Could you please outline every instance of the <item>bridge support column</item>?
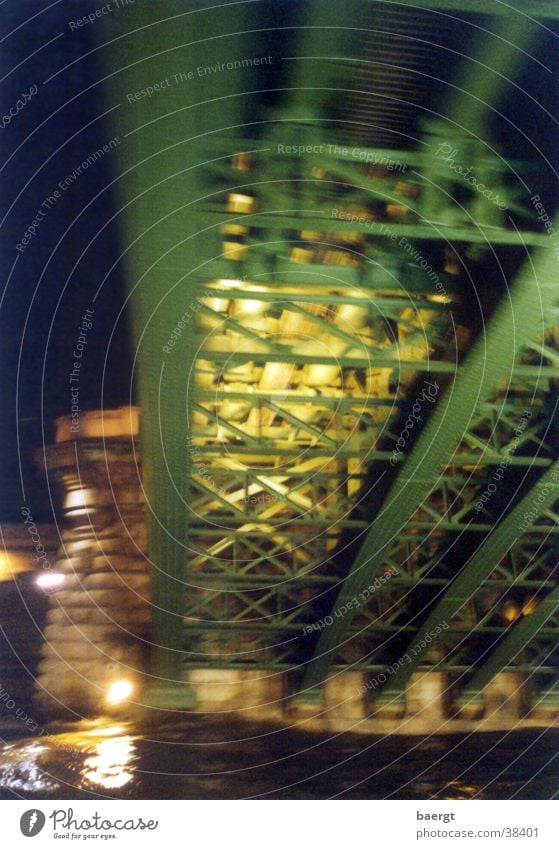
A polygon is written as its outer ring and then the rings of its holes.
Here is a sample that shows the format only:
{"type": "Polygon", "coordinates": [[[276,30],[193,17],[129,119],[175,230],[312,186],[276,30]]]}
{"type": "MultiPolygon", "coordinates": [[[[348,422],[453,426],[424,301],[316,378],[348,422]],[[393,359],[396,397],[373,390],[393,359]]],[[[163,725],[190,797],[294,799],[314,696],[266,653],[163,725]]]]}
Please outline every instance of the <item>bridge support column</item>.
{"type": "Polygon", "coordinates": [[[51,595],[38,678],[37,705],[51,713],[71,713],[79,715],[109,711],[137,700],[145,674],[150,624],[150,580],[142,493],[134,441],[137,412],[125,407],[121,410],[83,414],[78,438],[71,442],[68,420],[58,420],[58,443],[47,449],[45,460],[49,477],[57,478],[63,490],[63,513],[60,550],[53,570],[44,576],[44,587],[51,595]]]}
{"type": "Polygon", "coordinates": [[[365,676],[362,672],[338,672],[330,675],[325,684],[325,701],[327,718],[341,718],[350,720],[366,718],[365,703],[363,692],[365,676]]]}
{"type": "Polygon", "coordinates": [[[556,724],[559,719],[559,682],[555,682],[555,684],[547,688],[538,695],[533,698],[530,713],[530,719],[546,720],[551,724],[556,724]]]}
{"type": "Polygon", "coordinates": [[[433,728],[438,728],[445,719],[445,695],[447,684],[447,676],[441,673],[435,672],[423,673],[419,672],[412,675],[408,684],[406,694],[406,716],[413,716],[418,715],[433,728]]]}
{"type": "Polygon", "coordinates": [[[201,668],[191,670],[189,674],[189,686],[196,704],[197,710],[203,712],[240,711],[243,717],[249,721],[263,718],[279,720],[282,716],[286,689],[285,674],[264,669],[256,670],[228,669],[206,669],[201,668]]]}

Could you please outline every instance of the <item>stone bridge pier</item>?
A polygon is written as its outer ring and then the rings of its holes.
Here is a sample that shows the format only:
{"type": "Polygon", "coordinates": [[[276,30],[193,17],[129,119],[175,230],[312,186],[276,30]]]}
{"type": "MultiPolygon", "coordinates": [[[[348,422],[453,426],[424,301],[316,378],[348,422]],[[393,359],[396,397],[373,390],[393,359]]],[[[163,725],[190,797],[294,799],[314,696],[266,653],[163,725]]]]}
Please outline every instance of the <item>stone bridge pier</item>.
{"type": "Polygon", "coordinates": [[[71,712],[78,715],[105,712],[125,698],[129,706],[141,690],[148,666],[150,617],[149,591],[150,577],[147,556],[147,540],[137,444],[138,409],[126,407],[115,410],[82,414],[77,435],[68,417],[57,420],[56,442],[41,457],[51,481],[57,483],[63,496],[60,530],[60,546],[51,580],[49,607],[37,680],[36,703],[49,713],[71,712]]]}

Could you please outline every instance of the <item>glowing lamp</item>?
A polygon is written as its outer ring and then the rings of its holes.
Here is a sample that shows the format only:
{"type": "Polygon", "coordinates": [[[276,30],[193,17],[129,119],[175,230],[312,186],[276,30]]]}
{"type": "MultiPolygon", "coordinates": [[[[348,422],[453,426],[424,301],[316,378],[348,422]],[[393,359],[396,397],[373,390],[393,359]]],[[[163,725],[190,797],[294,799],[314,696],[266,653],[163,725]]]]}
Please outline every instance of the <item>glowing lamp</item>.
{"type": "Polygon", "coordinates": [[[41,590],[48,591],[56,589],[64,583],[65,577],[61,572],[49,572],[40,575],[36,580],[36,584],[41,590]]]}
{"type": "Polygon", "coordinates": [[[113,683],[109,688],[106,698],[107,702],[111,704],[117,704],[129,698],[132,694],[133,690],[133,686],[130,681],[124,680],[120,680],[113,683]]]}

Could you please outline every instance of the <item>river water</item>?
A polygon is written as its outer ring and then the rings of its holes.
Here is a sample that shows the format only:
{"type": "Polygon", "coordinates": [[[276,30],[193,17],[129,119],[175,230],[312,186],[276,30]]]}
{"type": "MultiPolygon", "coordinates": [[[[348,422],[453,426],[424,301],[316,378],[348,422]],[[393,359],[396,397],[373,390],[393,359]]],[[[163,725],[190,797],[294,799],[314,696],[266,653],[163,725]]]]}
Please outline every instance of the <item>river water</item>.
{"type": "Polygon", "coordinates": [[[0,798],[5,799],[268,799],[549,799],[559,796],[559,729],[532,729],[527,731],[437,735],[432,737],[364,736],[351,733],[321,734],[243,722],[236,719],[197,715],[191,718],[149,729],[105,718],[68,725],[50,725],[40,737],[26,738],[1,730],[0,798]]]}

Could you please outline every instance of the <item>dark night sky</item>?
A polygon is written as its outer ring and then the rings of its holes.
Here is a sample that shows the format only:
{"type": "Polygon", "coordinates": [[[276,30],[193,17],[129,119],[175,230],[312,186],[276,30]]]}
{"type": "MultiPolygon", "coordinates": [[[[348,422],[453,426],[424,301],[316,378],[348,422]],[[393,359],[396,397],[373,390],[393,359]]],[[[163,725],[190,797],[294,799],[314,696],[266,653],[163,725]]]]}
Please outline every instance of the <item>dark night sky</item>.
{"type": "Polygon", "coordinates": [[[6,281],[2,311],[2,434],[1,447],[2,491],[0,519],[18,519],[23,496],[20,489],[18,453],[22,458],[27,503],[32,505],[37,518],[49,518],[44,481],[29,459],[44,438],[50,442],[54,417],[70,413],[70,372],[73,367],[72,351],[79,333],[81,315],[94,304],[94,326],[89,332],[80,385],[80,406],[86,410],[128,402],[130,389],[128,343],[125,318],[117,318],[123,302],[123,284],[120,271],[108,273],[118,254],[118,235],[109,220],[114,213],[114,199],[109,185],[117,169],[116,152],[103,155],[62,192],[58,186],[88,157],[114,137],[115,131],[104,117],[100,72],[93,55],[47,82],[55,72],[92,50],[93,25],[70,33],[67,22],[82,16],[99,4],[83,2],[44,3],[28,0],[23,3],[10,2],[4,19],[3,36],[23,23],[22,27],[3,42],[3,75],[9,74],[1,86],[2,116],[34,85],[38,92],[0,133],[3,168],[2,217],[3,221],[2,280],[6,281]],[[20,254],[15,247],[40,211],[44,212],[33,236],[20,254]],[[48,209],[43,202],[58,189],[60,195],[48,209]],[[15,418],[19,419],[19,448],[15,418]],[[33,10],[40,13],[31,21],[33,10]]]}
{"type": "MultiPolygon", "coordinates": [[[[2,385],[0,459],[2,474],[0,521],[18,521],[24,498],[20,489],[20,456],[27,502],[38,521],[50,519],[45,479],[35,468],[31,457],[43,441],[51,442],[54,417],[70,413],[70,373],[82,313],[94,303],[94,326],[89,332],[80,388],[81,409],[117,406],[130,401],[130,359],[126,318],[118,317],[125,297],[121,266],[110,272],[119,254],[119,234],[111,219],[117,207],[110,185],[119,170],[115,151],[102,156],[46,209],[43,203],[72,171],[116,134],[107,117],[98,51],[90,54],[102,32],[97,22],[72,32],[67,23],[99,7],[100,3],[81,0],[60,0],[54,3],[37,0],[9,0],[3,5],[1,114],[5,116],[23,94],[36,85],[38,91],[0,132],[3,190],[1,194],[3,298],[0,311],[2,385]],[[15,249],[40,209],[46,212],[22,254],[15,249]],[[76,59],[80,61],[52,77],[76,59]]],[[[542,153],[552,154],[557,137],[550,124],[542,124],[542,108],[525,96],[511,95],[502,109],[538,144],[542,153]]],[[[523,71],[522,84],[546,109],[557,114],[556,65],[554,74],[545,73],[533,62],[523,71]]],[[[532,145],[498,118],[492,131],[509,156],[542,162],[532,145]]],[[[550,207],[554,204],[556,184],[540,165],[532,183],[547,192],[550,207]]],[[[553,40],[543,36],[538,57],[552,65],[553,40]]],[[[126,25],[134,24],[130,13],[126,25]]]]}

